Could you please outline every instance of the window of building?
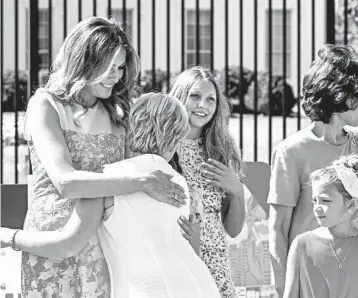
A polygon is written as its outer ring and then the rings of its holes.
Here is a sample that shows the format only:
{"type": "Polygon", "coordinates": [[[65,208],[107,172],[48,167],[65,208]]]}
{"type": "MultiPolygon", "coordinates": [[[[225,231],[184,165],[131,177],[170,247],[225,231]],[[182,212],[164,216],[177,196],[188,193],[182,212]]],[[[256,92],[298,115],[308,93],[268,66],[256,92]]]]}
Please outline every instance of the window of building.
{"type": "Polygon", "coordinates": [[[199,41],[200,46],[199,55],[199,63],[197,63],[196,58],[196,10],[187,10],[187,17],[186,19],[187,23],[186,30],[187,28],[186,41],[186,64],[188,68],[198,64],[208,68],[210,67],[211,55],[211,50],[210,46],[211,42],[211,30],[210,25],[211,19],[209,10],[201,10],[199,13],[199,28],[200,32],[199,41]]]}
{"type": "MultiPolygon", "coordinates": [[[[39,69],[49,69],[50,65],[49,52],[48,43],[49,45],[49,38],[51,38],[51,36],[49,36],[49,17],[48,10],[47,8],[45,9],[39,9],[39,36],[38,34],[39,42],[39,47],[38,51],[39,55],[39,69]]],[[[29,43],[28,39],[28,37],[26,40],[26,64],[28,68],[29,43]]],[[[27,8],[26,13],[26,30],[28,30],[29,26],[29,18],[28,14],[29,12],[27,8]]]]}
{"type": "MultiPolygon", "coordinates": [[[[283,47],[283,10],[272,10],[272,75],[283,75],[283,54],[284,56],[283,47]]],[[[285,38],[286,42],[286,77],[289,78],[291,77],[292,68],[291,61],[291,51],[292,47],[291,43],[292,39],[291,34],[291,27],[292,23],[291,16],[291,11],[286,10],[286,34],[285,38]]],[[[266,54],[266,65],[268,70],[269,64],[269,35],[267,31],[266,54]]],[[[269,13],[267,10],[267,24],[269,24],[269,13]]]]}
{"type": "MultiPolygon", "coordinates": [[[[133,37],[133,9],[126,9],[126,25],[125,23],[126,28],[126,32],[132,39],[133,37]]],[[[112,13],[111,14],[115,19],[118,22],[122,24],[124,19],[123,12],[123,10],[121,9],[112,9],[112,13]]]]}

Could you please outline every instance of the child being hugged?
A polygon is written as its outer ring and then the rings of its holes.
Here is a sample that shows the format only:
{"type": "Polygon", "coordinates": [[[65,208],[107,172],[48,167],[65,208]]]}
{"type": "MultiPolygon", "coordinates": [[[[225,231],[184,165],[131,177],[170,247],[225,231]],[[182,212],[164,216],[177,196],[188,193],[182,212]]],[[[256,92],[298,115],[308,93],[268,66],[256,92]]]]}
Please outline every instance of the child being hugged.
{"type": "Polygon", "coordinates": [[[355,298],[358,294],[358,243],[357,239],[358,225],[358,155],[342,156],[330,166],[313,172],[311,177],[313,204],[313,212],[320,226],[316,229],[297,236],[294,240],[290,248],[287,265],[285,290],[284,297],[291,298],[299,297],[310,298],[321,298],[334,297],[355,298]]]}

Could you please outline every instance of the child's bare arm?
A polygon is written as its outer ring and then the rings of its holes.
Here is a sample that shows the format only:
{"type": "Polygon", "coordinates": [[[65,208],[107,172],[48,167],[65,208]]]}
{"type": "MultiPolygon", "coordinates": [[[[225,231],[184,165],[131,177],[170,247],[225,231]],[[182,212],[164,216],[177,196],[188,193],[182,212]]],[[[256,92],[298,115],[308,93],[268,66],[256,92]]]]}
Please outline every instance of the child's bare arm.
{"type": "Polygon", "coordinates": [[[299,298],[299,293],[300,277],[299,270],[300,272],[299,255],[299,247],[298,238],[296,237],[292,243],[289,252],[287,260],[286,278],[285,281],[284,298],[299,298]]]}

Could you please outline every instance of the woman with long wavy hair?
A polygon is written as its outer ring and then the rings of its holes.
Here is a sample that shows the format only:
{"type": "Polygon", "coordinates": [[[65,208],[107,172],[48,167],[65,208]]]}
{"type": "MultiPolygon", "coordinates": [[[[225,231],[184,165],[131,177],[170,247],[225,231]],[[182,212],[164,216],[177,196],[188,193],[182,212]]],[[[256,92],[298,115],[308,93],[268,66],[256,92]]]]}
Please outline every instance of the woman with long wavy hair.
{"type": "Polygon", "coordinates": [[[182,172],[188,183],[191,197],[191,213],[196,214],[194,221],[194,228],[200,236],[200,241],[197,245],[199,254],[209,269],[223,298],[236,297],[234,285],[231,276],[226,235],[236,237],[241,231],[245,217],[244,189],[240,178],[242,167],[241,157],[229,132],[228,124],[230,113],[230,106],[228,101],[222,93],[218,83],[210,71],[201,67],[197,66],[184,71],[178,75],[174,81],[169,94],[178,98],[186,106],[189,117],[190,131],[186,139],[181,142],[177,151],[176,162],[178,170],[182,172]]]}
{"type": "Polygon", "coordinates": [[[126,124],[130,108],[131,94],[139,69],[139,59],[128,38],[117,22],[98,17],[91,17],[81,22],[74,27],[66,38],[54,63],[52,73],[47,84],[37,90],[29,102],[26,117],[25,132],[29,147],[33,170],[32,200],[25,221],[24,229],[28,231],[58,231],[59,233],[43,232],[43,236],[35,239],[26,233],[20,234],[18,230],[9,230],[8,241],[14,249],[24,250],[22,262],[22,292],[24,297],[111,297],[111,290],[108,269],[96,231],[101,219],[108,197],[141,191],[158,200],[177,206],[183,205],[184,197],[182,189],[171,181],[169,176],[160,171],[150,173],[135,173],[128,177],[124,171],[110,177],[102,172],[102,166],[122,160],[125,156],[126,124]],[[73,225],[82,225],[81,233],[73,235],[63,227],[70,219],[73,225]]]}

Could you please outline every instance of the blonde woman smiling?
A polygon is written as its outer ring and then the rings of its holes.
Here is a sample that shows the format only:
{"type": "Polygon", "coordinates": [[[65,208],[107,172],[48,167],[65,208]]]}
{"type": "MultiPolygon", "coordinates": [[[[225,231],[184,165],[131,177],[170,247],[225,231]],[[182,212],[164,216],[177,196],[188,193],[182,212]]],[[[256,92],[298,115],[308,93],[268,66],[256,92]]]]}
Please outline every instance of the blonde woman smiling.
{"type": "Polygon", "coordinates": [[[194,227],[199,228],[199,254],[209,269],[223,298],[236,297],[236,291],[231,277],[226,234],[235,237],[240,233],[245,219],[244,189],[240,178],[242,162],[239,153],[229,132],[228,127],[230,112],[228,101],[223,95],[217,82],[209,70],[199,67],[194,67],[183,72],[174,80],[170,94],[178,98],[185,106],[188,112],[190,128],[188,136],[181,143],[177,151],[177,164],[187,181],[190,188],[192,213],[196,214],[194,227]]]}

